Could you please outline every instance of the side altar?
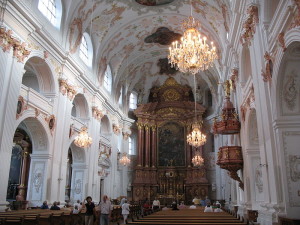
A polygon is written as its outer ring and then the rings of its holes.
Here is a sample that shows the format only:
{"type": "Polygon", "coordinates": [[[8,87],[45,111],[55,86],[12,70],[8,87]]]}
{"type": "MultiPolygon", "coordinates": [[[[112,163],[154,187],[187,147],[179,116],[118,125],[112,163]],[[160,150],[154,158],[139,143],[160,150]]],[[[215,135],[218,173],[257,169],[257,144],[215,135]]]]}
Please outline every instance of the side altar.
{"type": "MultiPolygon", "coordinates": [[[[187,134],[191,129],[191,125],[195,117],[195,106],[193,93],[190,87],[178,84],[175,79],[170,77],[166,81],[162,86],[152,88],[149,97],[149,103],[140,105],[134,112],[138,119],[138,148],[137,163],[133,183],[133,200],[135,201],[147,199],[152,200],[155,198],[161,199],[161,204],[176,200],[183,200],[188,203],[196,196],[203,199],[208,193],[208,181],[206,177],[206,170],[204,166],[194,168],[191,162],[195,149],[186,143],[186,138],[187,134]]],[[[196,104],[197,112],[197,119],[201,120],[205,108],[199,104],[196,104]]],[[[200,146],[201,155],[202,150],[200,146]]]]}

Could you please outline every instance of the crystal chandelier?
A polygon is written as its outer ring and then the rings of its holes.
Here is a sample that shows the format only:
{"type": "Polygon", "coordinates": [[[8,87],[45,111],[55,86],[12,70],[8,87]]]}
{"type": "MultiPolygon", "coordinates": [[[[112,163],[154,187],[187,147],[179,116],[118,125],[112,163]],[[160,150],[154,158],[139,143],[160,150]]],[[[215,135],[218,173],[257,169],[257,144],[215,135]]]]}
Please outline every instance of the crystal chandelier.
{"type": "Polygon", "coordinates": [[[129,159],[126,153],[123,153],[122,157],[119,159],[119,162],[125,166],[129,165],[131,160],[129,159]]]}
{"type": "MultiPolygon", "coordinates": [[[[172,46],[169,49],[169,54],[168,59],[171,67],[175,68],[184,73],[190,73],[194,75],[200,71],[206,70],[212,66],[214,60],[217,59],[216,49],[211,41],[210,45],[209,45],[205,36],[201,37],[199,30],[200,26],[200,22],[196,19],[189,15],[188,19],[183,21],[182,25],[182,29],[184,32],[181,38],[180,42],[176,41],[172,42],[172,46]]],[[[192,14],[192,7],[191,12],[192,14]]]]}
{"type": "Polygon", "coordinates": [[[200,154],[198,154],[200,153],[196,151],[196,152],[193,158],[192,157],[192,162],[195,167],[199,167],[199,166],[203,165],[204,161],[204,160],[200,154]]]}
{"type": "Polygon", "coordinates": [[[200,124],[196,121],[192,124],[192,131],[191,133],[187,135],[187,143],[192,146],[197,147],[199,147],[205,144],[206,142],[206,135],[201,132],[201,128],[200,124]]]}
{"type": "Polygon", "coordinates": [[[88,135],[87,128],[88,127],[82,127],[80,131],[80,132],[77,137],[75,137],[74,143],[79,147],[84,148],[89,147],[92,143],[92,138],[88,135]]]}
{"type": "Polygon", "coordinates": [[[192,146],[197,147],[199,147],[205,144],[206,142],[206,136],[205,134],[201,132],[201,126],[199,122],[197,122],[196,107],[196,83],[195,74],[194,76],[194,88],[195,93],[194,97],[195,103],[195,120],[193,124],[192,125],[192,129],[191,133],[187,135],[187,143],[192,146]]]}

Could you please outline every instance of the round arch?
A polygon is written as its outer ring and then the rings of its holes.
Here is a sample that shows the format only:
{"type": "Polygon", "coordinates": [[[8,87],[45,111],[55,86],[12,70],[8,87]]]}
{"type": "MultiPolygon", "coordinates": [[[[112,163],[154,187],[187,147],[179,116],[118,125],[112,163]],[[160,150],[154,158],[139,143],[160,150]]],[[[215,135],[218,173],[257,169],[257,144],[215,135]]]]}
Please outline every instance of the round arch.
{"type": "Polygon", "coordinates": [[[89,109],[90,109],[88,102],[84,94],[79,93],[79,94],[76,95],[73,101],[73,105],[72,110],[71,112],[72,116],[85,120],[85,119],[89,119],[91,116],[90,112],[91,113],[89,109]]]}
{"type": "Polygon", "coordinates": [[[26,61],[24,66],[25,72],[23,75],[22,80],[22,84],[33,89],[44,96],[48,98],[51,98],[55,96],[55,95],[58,91],[58,82],[55,82],[53,69],[51,64],[46,60],[42,58],[44,56],[41,56],[40,52],[34,51],[36,52],[32,53],[30,58],[26,61]]]}

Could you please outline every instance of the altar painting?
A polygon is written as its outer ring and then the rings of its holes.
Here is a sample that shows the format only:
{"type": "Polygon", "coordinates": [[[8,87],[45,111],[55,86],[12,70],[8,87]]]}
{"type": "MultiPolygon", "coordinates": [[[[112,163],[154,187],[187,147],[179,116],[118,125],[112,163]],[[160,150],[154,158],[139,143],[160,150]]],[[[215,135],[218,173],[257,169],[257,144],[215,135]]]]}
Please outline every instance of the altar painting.
{"type": "Polygon", "coordinates": [[[162,167],[173,166],[185,166],[185,152],[184,131],[184,127],[174,122],[169,122],[164,125],[158,129],[158,166],[164,166],[162,167]]]}

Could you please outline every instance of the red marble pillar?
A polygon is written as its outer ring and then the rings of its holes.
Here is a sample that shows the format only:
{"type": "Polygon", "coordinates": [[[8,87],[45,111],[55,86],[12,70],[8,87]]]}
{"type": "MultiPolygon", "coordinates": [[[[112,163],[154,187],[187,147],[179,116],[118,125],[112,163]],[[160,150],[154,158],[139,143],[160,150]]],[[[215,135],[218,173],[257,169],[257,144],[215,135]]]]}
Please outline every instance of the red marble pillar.
{"type": "Polygon", "coordinates": [[[156,125],[154,125],[151,127],[152,131],[152,142],[151,146],[152,148],[151,154],[152,152],[152,167],[155,167],[156,165],[156,150],[157,142],[156,144],[157,140],[156,134],[157,130],[155,129],[157,129],[156,125]]]}
{"type": "Polygon", "coordinates": [[[150,165],[150,129],[149,125],[145,125],[145,139],[144,137],[145,141],[145,167],[149,167],[150,165]]]}
{"type": "Polygon", "coordinates": [[[140,168],[143,164],[143,155],[144,137],[143,139],[144,133],[144,125],[140,123],[137,124],[138,128],[138,163],[137,163],[140,168]]]}

